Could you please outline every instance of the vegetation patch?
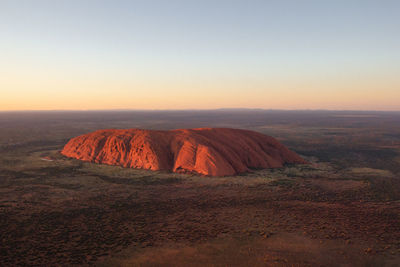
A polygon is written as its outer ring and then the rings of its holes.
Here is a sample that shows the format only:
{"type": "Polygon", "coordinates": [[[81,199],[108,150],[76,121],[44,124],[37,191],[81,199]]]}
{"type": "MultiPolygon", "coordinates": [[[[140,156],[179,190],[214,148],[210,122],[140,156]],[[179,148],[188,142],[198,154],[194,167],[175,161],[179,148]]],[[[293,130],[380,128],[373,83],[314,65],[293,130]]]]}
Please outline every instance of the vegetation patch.
{"type": "Polygon", "coordinates": [[[288,188],[291,188],[297,185],[297,182],[295,180],[291,179],[277,179],[279,180],[275,180],[269,183],[272,186],[276,186],[288,188]]]}
{"type": "Polygon", "coordinates": [[[362,168],[351,168],[347,171],[351,174],[359,176],[372,176],[389,177],[393,177],[393,173],[388,170],[378,169],[364,167],[362,168]]]}

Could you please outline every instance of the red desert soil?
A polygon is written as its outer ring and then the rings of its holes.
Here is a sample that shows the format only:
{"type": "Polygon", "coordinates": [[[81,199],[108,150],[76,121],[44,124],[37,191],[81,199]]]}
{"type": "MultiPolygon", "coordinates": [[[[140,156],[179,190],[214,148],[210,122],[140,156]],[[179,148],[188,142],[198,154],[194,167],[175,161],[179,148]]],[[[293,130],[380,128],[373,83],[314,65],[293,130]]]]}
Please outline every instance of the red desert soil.
{"type": "Polygon", "coordinates": [[[183,129],[164,131],[134,129],[118,130],[114,129],[100,130],[73,138],[65,146],[61,153],[65,156],[91,162],[134,168],[157,170],[165,170],[182,173],[196,173],[211,176],[226,176],[245,172],[252,168],[274,168],[281,167],[286,163],[306,163],[306,161],[272,137],[256,132],[246,130],[223,128],[200,128],[196,129],[183,129]]]}

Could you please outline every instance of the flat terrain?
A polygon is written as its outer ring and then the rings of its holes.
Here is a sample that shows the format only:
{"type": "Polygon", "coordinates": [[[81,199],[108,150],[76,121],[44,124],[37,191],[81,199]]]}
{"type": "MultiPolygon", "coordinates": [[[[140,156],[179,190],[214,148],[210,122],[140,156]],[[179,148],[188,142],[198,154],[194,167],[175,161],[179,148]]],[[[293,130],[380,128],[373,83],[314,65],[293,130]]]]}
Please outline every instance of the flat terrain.
{"type": "Polygon", "coordinates": [[[400,113],[381,112],[275,111],[249,110],[217,110],[219,111],[151,112],[137,111],[87,112],[0,112],[0,266],[33,265],[43,266],[66,265],[131,266],[393,266],[400,266],[400,113]],[[257,170],[237,176],[216,178],[128,169],[82,162],[64,157],[58,153],[69,138],[98,129],[136,127],[154,129],[166,129],[200,127],[228,127],[255,130],[275,137],[290,148],[309,160],[309,165],[286,166],[279,169],[257,170]]]}

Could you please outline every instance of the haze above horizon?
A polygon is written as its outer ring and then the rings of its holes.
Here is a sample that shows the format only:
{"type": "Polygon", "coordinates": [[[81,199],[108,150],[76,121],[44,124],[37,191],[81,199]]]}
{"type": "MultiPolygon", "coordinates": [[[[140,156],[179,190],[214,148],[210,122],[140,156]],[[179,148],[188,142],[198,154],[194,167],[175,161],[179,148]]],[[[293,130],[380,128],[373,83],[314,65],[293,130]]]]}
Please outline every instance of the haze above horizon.
{"type": "Polygon", "coordinates": [[[233,0],[205,1],[104,1],[86,0],[54,1],[2,0],[0,6],[0,110],[96,110],[119,109],[203,109],[230,108],[365,110],[400,110],[400,2],[360,0],[344,1],[293,1],[239,1],[233,0]]]}

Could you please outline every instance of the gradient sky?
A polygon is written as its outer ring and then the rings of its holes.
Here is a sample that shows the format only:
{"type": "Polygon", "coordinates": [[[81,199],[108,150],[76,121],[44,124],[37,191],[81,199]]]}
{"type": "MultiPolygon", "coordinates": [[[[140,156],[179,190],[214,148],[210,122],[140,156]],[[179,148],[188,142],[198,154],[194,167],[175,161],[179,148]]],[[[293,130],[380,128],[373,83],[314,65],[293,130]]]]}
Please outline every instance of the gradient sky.
{"type": "Polygon", "coordinates": [[[239,108],[301,109],[400,110],[400,1],[338,0],[297,0],[289,1],[181,0],[144,1],[56,0],[42,1],[0,0],[0,110],[97,109],[188,109],[239,108]]]}

